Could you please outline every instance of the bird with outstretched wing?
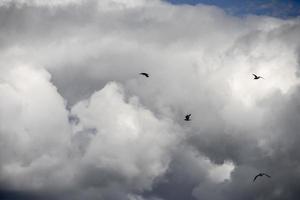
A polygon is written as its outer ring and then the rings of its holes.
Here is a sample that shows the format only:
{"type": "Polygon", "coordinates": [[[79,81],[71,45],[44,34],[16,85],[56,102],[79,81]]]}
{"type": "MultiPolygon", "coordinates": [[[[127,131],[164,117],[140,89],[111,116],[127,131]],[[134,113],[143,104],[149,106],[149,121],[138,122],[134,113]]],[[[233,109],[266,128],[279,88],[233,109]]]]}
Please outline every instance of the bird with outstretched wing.
{"type": "Polygon", "coordinates": [[[190,120],[191,114],[187,114],[189,115],[186,115],[184,120],[186,121],[190,121],[191,119],[190,120]]]}
{"type": "Polygon", "coordinates": [[[254,177],[253,182],[259,177],[261,177],[265,176],[269,178],[271,178],[271,176],[265,173],[260,173],[258,174],[254,177]]]}
{"type": "Polygon", "coordinates": [[[142,73],[139,74],[142,75],[148,78],[149,76],[149,74],[147,73],[142,72],[142,73]]]}
{"type": "Polygon", "coordinates": [[[265,79],[261,76],[257,76],[256,74],[251,74],[255,77],[253,78],[256,79],[256,80],[261,78],[265,79]]]}

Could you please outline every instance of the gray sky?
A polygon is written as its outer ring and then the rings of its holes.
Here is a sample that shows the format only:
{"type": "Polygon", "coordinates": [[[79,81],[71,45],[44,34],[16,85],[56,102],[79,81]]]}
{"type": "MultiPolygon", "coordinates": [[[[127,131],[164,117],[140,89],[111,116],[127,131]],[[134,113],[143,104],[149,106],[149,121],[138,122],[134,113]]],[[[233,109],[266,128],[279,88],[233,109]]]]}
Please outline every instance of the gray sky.
{"type": "Polygon", "coordinates": [[[158,0],[65,0],[61,1],[17,0],[4,0],[0,5],[0,199],[16,200],[21,199],[54,200],[72,199],[111,200],[264,200],[299,200],[300,174],[299,134],[300,130],[300,100],[299,75],[300,23],[299,18],[282,19],[265,16],[252,15],[241,17],[230,16],[218,7],[200,5],[194,6],[174,5],[158,0]],[[263,177],[253,183],[252,179],[259,171],[272,175],[271,179],[263,177]],[[187,122],[183,120],[186,113],[192,113],[192,121],[187,122]],[[266,79],[253,80],[252,73],[260,75],[266,79]],[[149,72],[150,78],[140,77],[139,72],[149,72]]]}

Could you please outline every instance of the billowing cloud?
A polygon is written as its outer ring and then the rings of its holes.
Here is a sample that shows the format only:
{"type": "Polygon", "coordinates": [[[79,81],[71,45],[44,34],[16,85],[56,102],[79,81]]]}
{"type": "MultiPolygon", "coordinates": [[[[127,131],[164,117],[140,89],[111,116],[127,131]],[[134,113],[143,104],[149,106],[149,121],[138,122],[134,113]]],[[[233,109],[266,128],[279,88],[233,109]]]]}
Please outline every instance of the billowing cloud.
{"type": "Polygon", "coordinates": [[[64,180],[59,178],[61,171],[59,169],[61,162],[67,155],[67,151],[70,146],[71,129],[67,119],[68,114],[63,100],[53,85],[49,83],[50,75],[44,69],[31,69],[24,66],[13,68],[2,77],[3,79],[1,85],[1,127],[0,131],[1,143],[1,183],[6,187],[36,189],[52,184],[58,186],[64,180]],[[47,181],[50,172],[58,176],[56,178],[52,177],[53,180],[47,181]]]}
{"type": "MultiPolygon", "coordinates": [[[[54,85],[50,81],[50,74],[43,69],[21,66],[9,70],[1,86],[1,184],[3,188],[25,191],[58,191],[84,187],[88,189],[95,187],[111,189],[117,187],[119,191],[123,190],[128,192],[133,191],[139,192],[151,188],[151,184],[166,171],[171,158],[173,146],[177,144],[178,130],[171,120],[155,117],[152,112],[142,106],[137,97],[125,98],[124,93],[121,86],[115,83],[109,83],[101,90],[93,94],[89,99],[83,100],[74,105],[70,111],[66,109],[65,103],[54,85]]],[[[111,198],[111,194],[106,194],[111,198]]]]}
{"type": "Polygon", "coordinates": [[[298,146],[299,140],[299,75],[300,23],[298,18],[286,20],[264,16],[248,16],[241,18],[228,15],[221,9],[210,6],[172,5],[164,1],[134,0],[90,1],[55,1],[51,2],[18,0],[1,3],[0,11],[0,196],[6,199],[37,199],[174,200],[181,199],[196,200],[214,199],[218,200],[235,199],[298,199],[300,182],[298,146]],[[253,184],[252,177],[261,171],[271,174],[271,179],[260,179],[253,184]],[[192,113],[192,121],[187,122],[182,119],[186,113],[192,113]],[[252,73],[262,75],[265,79],[253,80],[252,73]],[[140,77],[139,72],[149,72],[150,78],[140,77]]]}

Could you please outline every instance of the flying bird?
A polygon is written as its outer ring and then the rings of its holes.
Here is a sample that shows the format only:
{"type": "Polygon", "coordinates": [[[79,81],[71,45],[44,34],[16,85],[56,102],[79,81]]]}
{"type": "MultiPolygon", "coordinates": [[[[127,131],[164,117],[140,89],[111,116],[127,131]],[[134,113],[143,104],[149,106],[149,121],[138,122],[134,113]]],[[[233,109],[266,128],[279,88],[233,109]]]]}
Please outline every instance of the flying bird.
{"type": "Polygon", "coordinates": [[[145,72],[139,74],[142,75],[148,78],[149,76],[149,74],[147,73],[143,73],[145,72]]]}
{"type": "Polygon", "coordinates": [[[187,121],[191,121],[190,116],[191,118],[191,114],[187,114],[189,115],[186,115],[184,120],[187,121]]]}
{"type": "Polygon", "coordinates": [[[265,79],[261,76],[257,76],[256,74],[253,74],[255,80],[258,79],[262,78],[265,79]]]}
{"type": "Polygon", "coordinates": [[[265,176],[269,178],[271,178],[271,176],[267,174],[264,173],[260,173],[254,177],[253,182],[259,177],[261,177],[265,176]]]}

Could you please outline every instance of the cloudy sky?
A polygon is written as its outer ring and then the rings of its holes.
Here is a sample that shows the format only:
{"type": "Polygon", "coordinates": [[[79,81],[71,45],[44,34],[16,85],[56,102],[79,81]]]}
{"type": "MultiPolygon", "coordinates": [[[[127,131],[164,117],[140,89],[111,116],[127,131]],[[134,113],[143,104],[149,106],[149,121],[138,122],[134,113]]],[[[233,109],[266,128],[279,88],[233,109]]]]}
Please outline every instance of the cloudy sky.
{"type": "Polygon", "coordinates": [[[195,5],[201,3],[201,4],[214,5],[220,7],[227,12],[234,15],[239,15],[239,16],[251,14],[263,15],[267,15],[282,18],[295,17],[300,15],[300,0],[167,0],[174,4],[190,4],[195,5]]]}
{"type": "Polygon", "coordinates": [[[295,1],[290,1],[280,10],[281,1],[264,1],[247,9],[233,0],[223,4],[205,1],[158,0],[0,0],[0,200],[7,200],[225,200],[298,200],[300,196],[300,44],[300,5],[295,1]],[[273,178],[260,178],[253,183],[253,177],[260,172],[269,173],[273,178]],[[253,80],[252,73],[260,75],[266,79],[253,80]],[[184,121],[184,115],[192,113],[192,121],[184,121]],[[150,78],[139,76],[140,71],[150,73],[150,78]]]}

